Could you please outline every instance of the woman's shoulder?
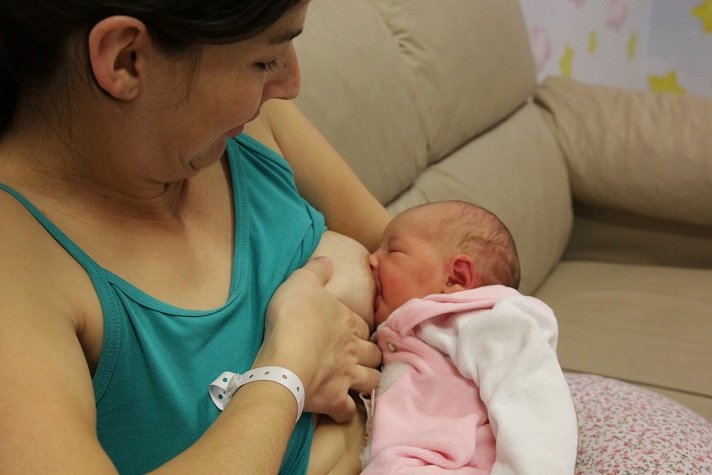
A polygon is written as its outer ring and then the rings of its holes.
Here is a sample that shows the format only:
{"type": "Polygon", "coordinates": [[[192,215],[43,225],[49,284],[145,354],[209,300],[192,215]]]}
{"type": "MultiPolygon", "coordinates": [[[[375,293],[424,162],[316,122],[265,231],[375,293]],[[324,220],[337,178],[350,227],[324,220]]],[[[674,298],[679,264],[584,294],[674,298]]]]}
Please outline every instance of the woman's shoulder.
{"type": "Polygon", "coordinates": [[[302,141],[306,139],[312,147],[313,138],[307,133],[312,126],[293,101],[289,100],[273,99],[264,103],[257,118],[245,125],[244,132],[267,147],[289,160],[289,149],[294,148],[295,142],[302,141]]]}
{"type": "Polygon", "coordinates": [[[77,309],[75,296],[81,295],[81,289],[85,288],[91,292],[91,284],[79,264],[61,248],[54,238],[17,198],[0,189],[0,214],[5,224],[0,227],[0,260],[3,264],[0,268],[0,299],[3,303],[3,315],[12,301],[18,307],[32,306],[32,314],[40,314],[46,310],[47,318],[58,318],[64,313],[76,328],[81,324],[76,320],[78,313],[77,309]],[[44,297],[38,299],[38,294],[44,297]]]}
{"type": "Polygon", "coordinates": [[[260,113],[257,118],[245,125],[244,129],[244,133],[251,137],[275,152],[281,155],[282,152],[276,141],[272,125],[270,121],[274,121],[272,109],[274,108],[267,106],[266,110],[263,105],[263,109],[260,113]]]}
{"type": "MultiPolygon", "coordinates": [[[[0,214],[3,220],[0,230],[0,324],[0,357],[3,363],[0,373],[4,388],[0,393],[0,406],[5,409],[0,420],[0,429],[8,438],[21,433],[28,437],[22,443],[25,454],[37,449],[48,459],[62,460],[66,455],[67,440],[80,441],[93,430],[92,422],[95,418],[94,401],[90,373],[96,366],[96,355],[100,347],[103,328],[90,325],[86,315],[93,310],[95,316],[98,309],[87,306],[80,308],[78,296],[91,289],[91,284],[78,267],[68,263],[39,223],[10,194],[0,191],[0,214]]],[[[16,443],[5,444],[5,455],[9,447],[18,447],[20,438],[16,437],[16,443]]],[[[21,452],[17,460],[23,460],[21,452]]]]}
{"type": "MultiPolygon", "coordinates": [[[[0,258],[4,263],[0,275],[7,274],[6,267],[16,261],[29,262],[39,259],[41,255],[45,254],[46,248],[50,242],[45,236],[47,234],[37,220],[20,201],[19,194],[14,195],[7,189],[0,189],[0,214],[3,218],[4,223],[0,228],[0,258]]],[[[26,270],[32,270],[25,265],[26,270]]]]}

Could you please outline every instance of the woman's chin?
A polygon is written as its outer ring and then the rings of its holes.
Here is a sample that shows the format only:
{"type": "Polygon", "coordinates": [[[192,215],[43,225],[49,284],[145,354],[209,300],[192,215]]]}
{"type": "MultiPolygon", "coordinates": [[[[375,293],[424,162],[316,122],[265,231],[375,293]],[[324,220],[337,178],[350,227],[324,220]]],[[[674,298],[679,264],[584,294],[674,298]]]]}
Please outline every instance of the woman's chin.
{"type": "Polygon", "coordinates": [[[197,172],[209,167],[219,161],[222,156],[224,155],[226,146],[227,139],[225,138],[214,142],[203,154],[193,157],[189,162],[190,168],[197,172]]]}
{"type": "Polygon", "coordinates": [[[243,131],[244,127],[244,125],[237,127],[228,131],[226,135],[229,137],[235,137],[239,135],[243,131]]]}

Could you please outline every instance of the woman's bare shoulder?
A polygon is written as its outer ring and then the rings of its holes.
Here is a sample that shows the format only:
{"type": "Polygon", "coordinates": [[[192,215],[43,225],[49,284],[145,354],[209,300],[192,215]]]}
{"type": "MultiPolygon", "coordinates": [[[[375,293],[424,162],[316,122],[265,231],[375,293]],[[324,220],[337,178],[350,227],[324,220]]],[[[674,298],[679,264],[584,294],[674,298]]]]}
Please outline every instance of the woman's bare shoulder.
{"type": "Polygon", "coordinates": [[[326,216],[329,228],[356,239],[370,249],[375,249],[380,241],[383,232],[391,217],[384,207],[376,199],[360,180],[340,154],[299,109],[293,101],[271,100],[264,103],[259,117],[244,130],[251,134],[255,134],[256,138],[281,153],[292,166],[300,193],[326,216]]]}
{"type": "Polygon", "coordinates": [[[92,282],[84,269],[16,198],[0,189],[0,215],[8,225],[0,226],[0,284],[0,302],[4,303],[0,318],[8,318],[7,306],[12,301],[18,310],[19,317],[26,320],[35,319],[38,325],[42,325],[42,319],[47,318],[55,322],[62,322],[82,338],[81,343],[89,359],[89,366],[93,367],[100,351],[103,334],[103,323],[100,305],[92,282]]]}
{"type": "Polygon", "coordinates": [[[89,331],[83,319],[79,296],[87,284],[87,278],[82,276],[81,269],[67,256],[38,222],[13,197],[0,191],[0,214],[5,222],[0,228],[0,324],[4,330],[0,334],[0,379],[4,383],[0,395],[0,432],[6,435],[0,445],[0,458],[15,467],[24,467],[25,471],[39,470],[49,465],[66,467],[70,472],[76,469],[77,452],[69,447],[96,455],[97,468],[108,462],[96,440],[94,425],[95,411],[87,351],[80,342],[89,331]]]}
{"type": "Polygon", "coordinates": [[[271,126],[268,117],[263,110],[258,117],[244,126],[244,133],[257,140],[280,154],[283,154],[275,139],[273,130],[271,126]]]}

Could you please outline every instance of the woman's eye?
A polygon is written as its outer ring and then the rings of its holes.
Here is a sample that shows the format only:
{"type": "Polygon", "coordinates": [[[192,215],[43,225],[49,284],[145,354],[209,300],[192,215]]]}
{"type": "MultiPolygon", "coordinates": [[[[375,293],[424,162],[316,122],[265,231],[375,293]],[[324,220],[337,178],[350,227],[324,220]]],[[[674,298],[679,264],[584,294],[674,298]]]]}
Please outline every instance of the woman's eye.
{"type": "Polygon", "coordinates": [[[272,71],[278,67],[280,62],[276,59],[269,62],[259,63],[257,64],[260,69],[266,72],[268,72],[272,71]]]}

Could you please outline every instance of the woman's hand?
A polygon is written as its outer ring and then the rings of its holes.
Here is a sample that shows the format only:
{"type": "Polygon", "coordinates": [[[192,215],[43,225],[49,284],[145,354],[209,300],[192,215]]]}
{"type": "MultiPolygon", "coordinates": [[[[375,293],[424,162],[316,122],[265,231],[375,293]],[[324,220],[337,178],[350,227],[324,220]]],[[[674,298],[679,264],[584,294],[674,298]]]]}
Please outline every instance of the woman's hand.
{"type": "Polygon", "coordinates": [[[377,368],[381,361],[381,353],[377,346],[369,341],[369,326],[361,317],[350,310],[324,288],[332,273],[331,261],[327,258],[316,258],[311,260],[302,268],[296,271],[279,288],[268,306],[265,339],[254,366],[276,365],[288,368],[300,377],[305,387],[305,411],[328,415],[338,422],[349,421],[356,411],[354,400],[348,394],[349,390],[369,392],[374,388],[380,376],[377,368]]]}

